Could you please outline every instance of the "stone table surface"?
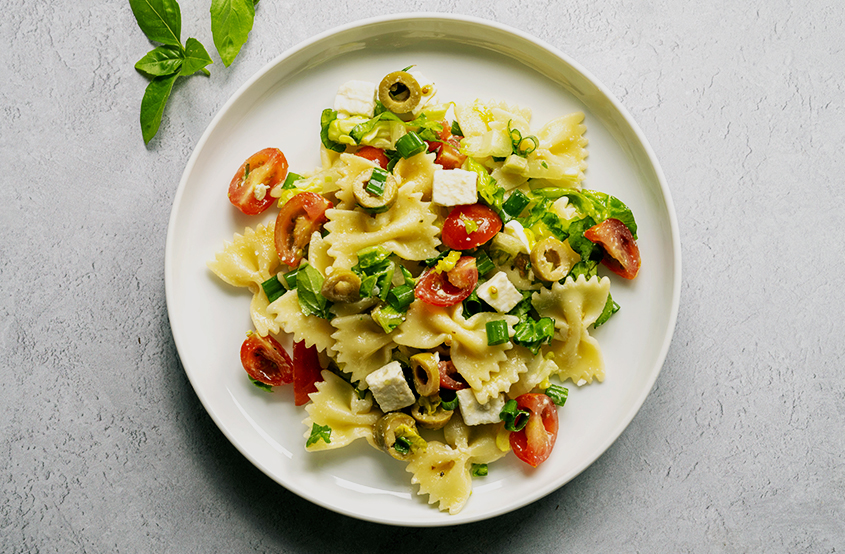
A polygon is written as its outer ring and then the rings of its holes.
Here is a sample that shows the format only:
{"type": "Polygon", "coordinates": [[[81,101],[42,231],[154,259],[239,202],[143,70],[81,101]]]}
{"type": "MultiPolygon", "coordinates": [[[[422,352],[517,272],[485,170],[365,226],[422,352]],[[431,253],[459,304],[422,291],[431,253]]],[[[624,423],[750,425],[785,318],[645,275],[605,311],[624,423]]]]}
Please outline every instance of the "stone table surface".
{"type": "Polygon", "coordinates": [[[146,80],[132,66],[150,47],[125,1],[6,0],[0,25],[0,164],[3,168],[0,239],[0,552],[345,552],[378,551],[533,552],[840,552],[845,551],[845,323],[843,232],[845,228],[845,49],[845,6],[838,0],[748,2],[433,0],[426,3],[264,0],[258,5],[255,27],[234,65],[224,69],[212,45],[207,0],[182,0],[183,35],[200,38],[216,61],[209,78],[195,77],[177,83],[158,136],[145,148],[137,120],[146,80]],[[180,364],[167,317],[163,268],[168,216],[186,162],[209,122],[236,89],[278,53],[325,30],[362,18],[421,9],[487,18],[536,35],[579,61],[620,99],[644,131],[661,162],[677,211],[682,243],[683,283],[676,331],[664,367],[641,410],[621,437],[592,466],[558,491],[505,517],[451,528],[398,530],[337,515],[296,497],[260,472],[230,444],[201,406],[180,364]]]}

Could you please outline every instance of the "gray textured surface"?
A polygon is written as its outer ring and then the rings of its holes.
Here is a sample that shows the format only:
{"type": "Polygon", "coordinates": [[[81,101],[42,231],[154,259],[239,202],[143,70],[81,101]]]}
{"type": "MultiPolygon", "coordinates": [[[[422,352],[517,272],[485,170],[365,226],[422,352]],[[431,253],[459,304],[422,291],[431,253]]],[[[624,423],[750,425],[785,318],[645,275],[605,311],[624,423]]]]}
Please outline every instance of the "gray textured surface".
{"type": "MultiPolygon", "coordinates": [[[[473,15],[505,23],[542,38],[580,61],[618,96],[641,126],[662,163],[675,203],[682,235],[684,278],[677,332],[662,373],[636,419],[607,453],[569,485],[508,517],[444,530],[397,531],[335,515],[290,494],[259,472],[232,447],[207,416],[182,371],[169,329],[164,296],[164,245],[171,202],[188,157],[212,116],[244,81],[281,51],[319,32],[362,17],[419,9],[407,2],[321,2],[262,1],[250,40],[232,67],[178,82],[158,137],[145,149],[136,117],[146,81],[132,66],[149,48],[125,1],[6,0],[0,26],[0,165],[2,172],[0,247],[0,552],[347,552],[388,549],[405,540],[410,553],[436,542],[464,551],[561,552],[842,552],[845,548],[845,420],[843,255],[845,127],[844,47],[845,9],[839,1],[710,2],[697,9],[673,2],[429,1],[423,9],[473,15]]],[[[182,0],[183,30],[211,47],[206,1],[182,0]]]]}

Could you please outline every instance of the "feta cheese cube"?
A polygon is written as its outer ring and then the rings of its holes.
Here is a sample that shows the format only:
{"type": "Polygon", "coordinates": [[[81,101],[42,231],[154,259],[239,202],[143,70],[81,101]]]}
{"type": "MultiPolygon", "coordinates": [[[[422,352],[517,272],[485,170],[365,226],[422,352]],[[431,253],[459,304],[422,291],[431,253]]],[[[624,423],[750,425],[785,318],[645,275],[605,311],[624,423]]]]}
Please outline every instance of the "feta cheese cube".
{"type": "Polygon", "coordinates": [[[260,202],[265,198],[268,191],[270,187],[262,183],[258,183],[254,185],[253,191],[253,195],[256,200],[260,202]]]}
{"type": "Polygon", "coordinates": [[[522,244],[523,248],[523,253],[530,254],[531,248],[531,242],[523,226],[517,220],[511,220],[505,224],[505,232],[517,238],[522,244]]]}
{"type": "Polygon", "coordinates": [[[458,169],[447,170],[437,169],[433,174],[432,202],[444,206],[452,206],[468,204],[473,204],[477,202],[477,179],[478,175],[474,172],[458,169]]]}
{"type": "Polygon", "coordinates": [[[404,377],[400,363],[396,361],[392,361],[366,377],[366,383],[383,412],[395,411],[414,404],[416,398],[404,377]]]}
{"type": "Polygon", "coordinates": [[[510,281],[504,272],[499,271],[490,279],[478,287],[477,292],[478,297],[501,313],[506,313],[513,309],[523,298],[520,292],[510,281]]]}
{"type": "Polygon", "coordinates": [[[375,108],[376,86],[374,83],[353,80],[342,84],[338,89],[334,104],[334,110],[343,115],[350,115],[355,114],[373,117],[375,108]]]}
{"type": "Polygon", "coordinates": [[[503,394],[491,399],[484,405],[478,403],[472,390],[469,388],[457,391],[458,400],[462,416],[465,424],[469,426],[493,423],[498,423],[500,420],[500,413],[505,404],[505,398],[503,394]]]}

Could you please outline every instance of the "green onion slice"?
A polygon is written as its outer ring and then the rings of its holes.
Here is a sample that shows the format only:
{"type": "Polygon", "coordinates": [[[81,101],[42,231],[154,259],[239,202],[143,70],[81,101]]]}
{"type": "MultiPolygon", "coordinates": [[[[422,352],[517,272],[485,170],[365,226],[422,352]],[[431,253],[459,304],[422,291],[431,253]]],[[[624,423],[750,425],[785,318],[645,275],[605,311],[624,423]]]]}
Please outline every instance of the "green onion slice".
{"type": "Polygon", "coordinates": [[[471,467],[471,475],[474,477],[483,477],[488,475],[488,464],[477,464],[473,463],[471,467]]]}
{"type": "Polygon", "coordinates": [[[516,189],[503,204],[502,208],[509,216],[518,217],[524,209],[530,202],[530,199],[522,192],[516,189]]]}
{"type": "Polygon", "coordinates": [[[501,420],[505,422],[505,429],[514,432],[523,430],[529,421],[530,413],[526,410],[518,409],[516,400],[511,399],[504,406],[499,415],[501,420]]]}
{"type": "Polygon", "coordinates": [[[286,292],[285,288],[279,280],[277,276],[274,275],[262,283],[261,285],[270,303],[281,297],[286,292]]]}
{"type": "Polygon", "coordinates": [[[564,406],[568,397],[568,388],[563,387],[559,385],[552,385],[543,392],[550,397],[555,404],[559,406],[564,406]]]}
{"type": "Polygon", "coordinates": [[[479,277],[483,276],[495,268],[495,266],[486,251],[479,249],[475,255],[476,261],[476,265],[479,277]]]}
{"type": "Polygon", "coordinates": [[[458,409],[458,398],[455,392],[445,388],[440,390],[440,396],[441,402],[440,406],[446,411],[458,409]]]}
{"type": "Polygon", "coordinates": [[[405,312],[415,298],[414,293],[414,288],[406,283],[402,285],[391,288],[387,298],[387,303],[398,312],[405,312]]]}
{"type": "Polygon", "coordinates": [[[374,168],[371,176],[365,188],[366,191],[376,196],[381,196],[384,194],[388,172],[380,168],[374,168]]]}
{"type": "Polygon", "coordinates": [[[427,146],[423,140],[414,132],[409,132],[398,139],[395,145],[396,149],[403,158],[409,158],[426,150],[427,146]]]}
{"type": "Polygon", "coordinates": [[[486,323],[486,330],[488,341],[488,345],[492,346],[493,345],[503,344],[509,341],[507,321],[503,320],[494,320],[486,323]]]}
{"type": "Polygon", "coordinates": [[[284,274],[283,277],[285,285],[288,290],[295,290],[297,287],[297,277],[298,269],[284,274]]]}

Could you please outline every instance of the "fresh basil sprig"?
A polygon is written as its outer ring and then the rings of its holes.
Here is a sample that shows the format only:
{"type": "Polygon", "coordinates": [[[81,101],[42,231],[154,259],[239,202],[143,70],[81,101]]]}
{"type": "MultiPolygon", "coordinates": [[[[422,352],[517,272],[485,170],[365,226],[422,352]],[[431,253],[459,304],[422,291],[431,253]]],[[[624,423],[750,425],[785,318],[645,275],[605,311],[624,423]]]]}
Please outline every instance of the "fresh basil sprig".
{"type": "MultiPolygon", "coordinates": [[[[130,6],[138,24],[149,40],[161,44],[150,51],[134,65],[137,70],[151,78],[141,103],[140,118],[143,139],[147,145],[158,132],[165,107],[177,78],[181,76],[189,76],[201,70],[206,75],[211,75],[206,66],[214,64],[205,47],[196,38],[188,38],[184,46],[181,41],[181,10],[177,0],[129,0],[130,6]]],[[[211,11],[211,24],[214,41],[225,65],[229,66],[245,41],[253,25],[256,0],[212,0],[211,11]]]]}

